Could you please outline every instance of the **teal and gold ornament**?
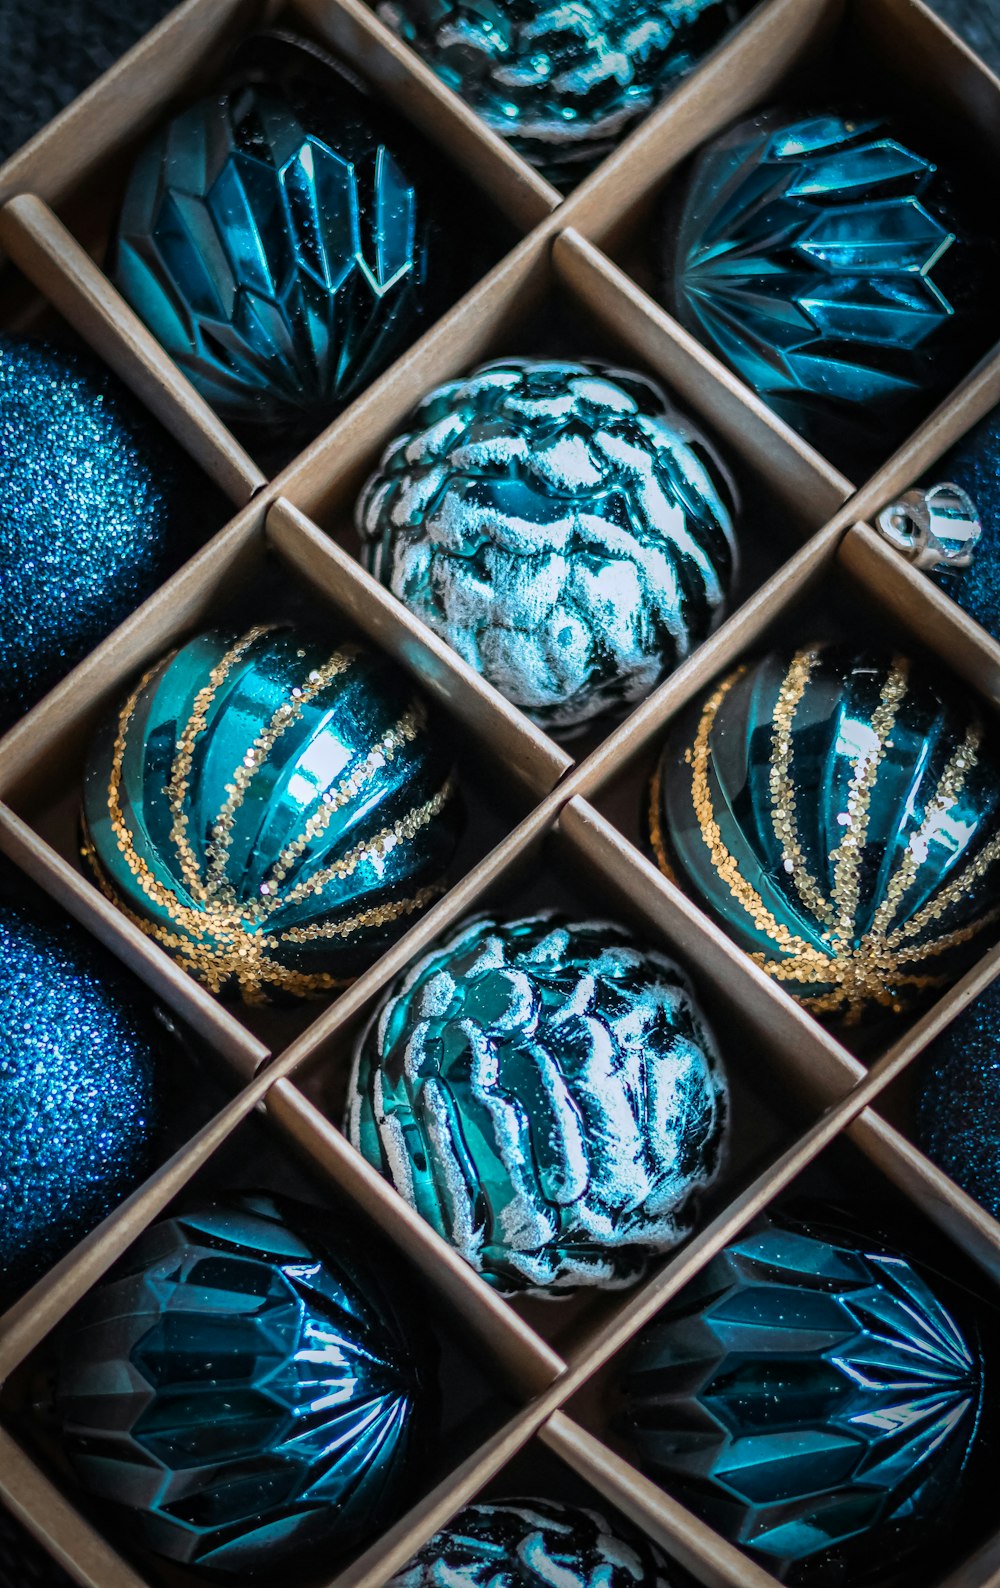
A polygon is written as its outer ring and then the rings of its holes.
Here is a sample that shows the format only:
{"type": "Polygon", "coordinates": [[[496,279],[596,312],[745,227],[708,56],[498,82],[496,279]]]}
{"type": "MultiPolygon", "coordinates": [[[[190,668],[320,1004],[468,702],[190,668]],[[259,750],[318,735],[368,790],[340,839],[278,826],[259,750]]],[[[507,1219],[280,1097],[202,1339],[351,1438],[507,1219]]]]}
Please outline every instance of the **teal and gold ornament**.
{"type": "Polygon", "coordinates": [[[988,346],[997,333],[997,241],[977,218],[961,172],[930,157],[919,134],[913,139],[880,116],[835,111],[811,115],[775,106],[735,125],[696,154],[685,181],[671,184],[660,226],[661,286],[666,303],[682,324],[718,354],[791,425],[849,468],[890,450],[988,346]]]}
{"type": "Polygon", "coordinates": [[[567,188],[591,170],[752,8],[756,0],[576,0],[570,5],[543,0],[380,0],[376,11],[494,131],[506,139],[517,152],[561,188],[567,188]]]}
{"type": "Polygon", "coordinates": [[[698,430],[674,410],[660,387],[643,375],[593,362],[507,358],[431,391],[419,404],[405,432],[393,439],[359,499],[356,518],[365,564],[385,586],[533,721],[557,734],[572,733],[638,703],[706,637],[722,617],[736,576],[735,492],[724,465],[698,430]]]}
{"type": "Polygon", "coordinates": [[[649,837],[659,866],[697,899],[747,953],[816,1016],[853,1024],[911,1008],[952,984],[989,945],[1000,911],[1000,769],[982,723],[968,702],[951,695],[928,670],[905,657],[838,644],[775,651],[728,674],[674,724],[653,779],[649,803],[649,837]]]}
{"type": "Polygon", "coordinates": [[[262,35],[243,44],[220,91],[183,110],[153,136],[132,168],[119,222],[112,272],[123,294],[193,384],[229,424],[258,433],[266,443],[320,429],[381,372],[448,305],[456,278],[456,239],[450,231],[440,170],[415,129],[369,95],[354,76],[305,42],[283,35],[262,35]]]}
{"type": "Polygon", "coordinates": [[[385,658],[352,642],[333,645],[296,629],[257,627],[240,636],[203,633],[148,671],[97,737],[89,755],[84,794],[84,851],[106,895],[210,990],[261,1003],[276,995],[307,996],[337,989],[370,964],[443,890],[461,823],[461,804],[445,735],[406,675],[385,658]]]}
{"type": "Polygon", "coordinates": [[[500,1292],[558,1293],[579,1286],[622,1287],[641,1277],[652,1257],[677,1245],[695,1226],[700,1200],[719,1176],[727,1138],[728,1086],[716,1045],[684,973],[669,958],[636,942],[622,927],[602,921],[575,922],[545,914],[506,922],[484,917],[463,923],[397,980],[356,1047],[345,1128],[350,1141],[485,1279],[500,1292]]]}

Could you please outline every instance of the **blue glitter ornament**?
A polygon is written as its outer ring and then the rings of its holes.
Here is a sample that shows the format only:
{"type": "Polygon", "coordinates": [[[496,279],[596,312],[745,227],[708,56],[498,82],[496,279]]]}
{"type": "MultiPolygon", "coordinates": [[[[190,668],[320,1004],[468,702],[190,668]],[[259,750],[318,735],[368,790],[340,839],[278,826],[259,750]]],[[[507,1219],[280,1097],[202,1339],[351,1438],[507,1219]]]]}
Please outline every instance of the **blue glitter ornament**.
{"type": "Polygon", "coordinates": [[[339,1229],[331,1240],[332,1215],[285,1200],[255,1195],[177,1215],[152,1226],[72,1316],[62,1338],[54,1404],[66,1454],[88,1491],[122,1509],[122,1519],[155,1554],[233,1578],[335,1554],[376,1536],[404,1504],[438,1411],[431,1344],[404,1292],[339,1229]]]}
{"type": "Polygon", "coordinates": [[[567,923],[550,914],[506,922],[484,918],[464,923],[398,980],[356,1049],[345,1129],[353,1145],[496,1289],[556,1292],[580,1285],[623,1286],[640,1277],[652,1255],[677,1245],[693,1228],[699,1195],[719,1176],[726,1136],[729,1091],[716,1047],[682,971],[660,953],[639,948],[623,928],[603,922],[567,923]]]}
{"type": "Polygon", "coordinates": [[[121,384],[92,357],[28,339],[0,335],[0,731],[8,727],[135,609],[228,516],[201,474],[121,384]]]}
{"type": "Polygon", "coordinates": [[[591,170],[751,9],[756,0],[576,0],[570,5],[544,0],[381,0],[377,12],[491,128],[559,187],[567,187],[591,170]]]}
{"type": "Polygon", "coordinates": [[[713,348],[786,420],[831,453],[848,461],[888,450],[987,344],[996,309],[987,292],[996,271],[995,257],[967,223],[948,174],[878,119],[829,114],[808,117],[777,107],[741,122],[706,147],[696,158],[679,198],[669,193],[663,229],[663,285],[667,302],[682,324],[713,348]]]}
{"type": "Polygon", "coordinates": [[[747,953],[815,1015],[856,1023],[887,1009],[896,1015],[954,982],[989,943],[989,930],[1000,918],[1000,771],[982,725],[965,703],[942,692],[936,680],[905,657],[837,645],[777,651],[728,675],[673,725],[650,790],[649,835],[660,868],[690,890],[747,953]]]}
{"type": "Polygon", "coordinates": [[[736,571],[731,484],[716,456],[698,432],[672,410],[662,390],[642,375],[593,363],[506,359],[432,391],[417,407],[408,430],[391,443],[357,503],[357,525],[366,564],[393,593],[534,721],[555,732],[575,731],[607,713],[619,713],[644,697],[709,634],[723,614],[736,571]]]}
{"type": "Polygon", "coordinates": [[[725,1249],[636,1340],[625,1373],[625,1430],[642,1468],[785,1583],[818,1585],[911,1582],[914,1559],[948,1535],[976,1445],[984,1394],[984,1362],[978,1336],[958,1323],[911,1261],[877,1240],[837,1224],[780,1216],[756,1227],[725,1249]]]}
{"type": "Polygon", "coordinates": [[[421,153],[419,135],[373,99],[336,64],[291,38],[266,36],[243,47],[225,90],[180,113],[146,146],[131,174],[119,225],[113,276],[122,292],[198,390],[229,423],[259,428],[265,441],[321,428],[414,340],[450,299],[454,274],[443,218],[445,209],[430,160],[421,153]]]}
{"type": "Polygon", "coordinates": [[[916,1069],[913,1138],[927,1155],[995,1218],[1000,1220],[1000,986],[993,984],[934,1041],[919,1061],[916,1069]]]}
{"type": "Polygon", "coordinates": [[[457,843],[462,814],[448,752],[421,696],[389,660],[350,642],[335,648],[293,629],[256,627],[240,637],[203,633],[148,672],[94,742],[87,767],[84,803],[85,853],[105,894],[214,993],[241,992],[245,1002],[263,1002],[275,993],[306,997],[342,987],[404,931],[413,916],[444,892],[443,874],[457,843]]]}
{"type": "Polygon", "coordinates": [[[668,1588],[680,1582],[656,1547],[630,1529],[591,1510],[542,1499],[514,1499],[495,1504],[476,1504],[466,1507],[447,1528],[438,1533],[389,1584],[388,1588],[476,1588],[668,1588]]]}
{"type": "Polygon", "coordinates": [[[162,1049],[169,1046],[167,1033],[147,1007],[136,984],[109,955],[68,920],[0,902],[0,1303],[8,1301],[101,1221],[145,1177],[160,1116],[156,1080],[162,1049]]]}

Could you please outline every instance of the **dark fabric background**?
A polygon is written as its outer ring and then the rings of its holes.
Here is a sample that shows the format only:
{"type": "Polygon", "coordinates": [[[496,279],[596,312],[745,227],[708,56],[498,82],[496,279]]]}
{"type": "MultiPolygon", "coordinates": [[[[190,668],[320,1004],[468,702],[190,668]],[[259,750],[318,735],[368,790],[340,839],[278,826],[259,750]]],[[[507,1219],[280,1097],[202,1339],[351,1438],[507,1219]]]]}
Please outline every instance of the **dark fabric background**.
{"type": "MultiPolygon", "coordinates": [[[[0,160],[4,159],[69,100],[74,97],[167,12],[175,0],[0,0],[0,63],[4,68],[0,93],[0,160]]],[[[932,0],[937,10],[977,48],[996,69],[1000,69],[1000,0],[932,0]]]]}

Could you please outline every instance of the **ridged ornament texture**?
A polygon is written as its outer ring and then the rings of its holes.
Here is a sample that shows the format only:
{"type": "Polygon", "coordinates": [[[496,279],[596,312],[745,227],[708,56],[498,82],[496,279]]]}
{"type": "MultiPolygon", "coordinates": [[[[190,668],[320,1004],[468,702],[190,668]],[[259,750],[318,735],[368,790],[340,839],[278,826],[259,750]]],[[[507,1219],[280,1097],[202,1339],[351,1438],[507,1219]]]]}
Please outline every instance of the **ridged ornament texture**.
{"type": "Polygon", "coordinates": [[[574,732],[606,714],[619,714],[643,698],[709,634],[722,615],[735,577],[736,554],[729,480],[708,444],[670,405],[660,388],[640,374],[594,363],[513,358],[496,362],[430,392],[418,406],[407,429],[391,443],[358,502],[357,523],[365,563],[379,580],[514,704],[540,725],[557,733],[574,732]]]}
{"type": "Polygon", "coordinates": [[[650,793],[650,839],[661,868],[689,891],[753,959],[819,1018],[869,1025],[921,1005],[952,984],[989,946],[1000,912],[1000,774],[993,745],[967,700],[941,687],[936,675],[902,655],[838,644],[777,651],[735,669],[679,719],[668,737],[650,793]]]}
{"type": "Polygon", "coordinates": [[[320,1561],[325,1571],[340,1553],[379,1534],[404,1504],[436,1418],[437,1396],[429,1344],[407,1298],[325,1214],[287,1200],[246,1196],[162,1220],[147,1231],[73,1315],[62,1338],[55,1401],[65,1452],[86,1490],[120,1509],[119,1517],[155,1555],[239,1580],[289,1565],[320,1561]]]}
{"type": "Polygon", "coordinates": [[[197,636],[146,674],[94,740],[86,771],[84,803],[85,852],[102,890],[213,993],[241,994],[247,1003],[319,995],[343,985],[371,963],[441,892],[460,829],[461,811],[450,755],[423,699],[393,662],[352,642],[335,646],[292,628],[254,628],[238,637],[213,632],[197,636]]]}
{"type": "Polygon", "coordinates": [[[947,1537],[977,1442],[986,1381],[979,1337],[960,1326],[930,1284],[906,1257],[818,1212],[816,1222],[780,1216],[756,1227],[725,1249],[637,1339],[626,1366],[624,1429],[642,1468],[785,1583],[815,1585],[910,1584],[920,1569],[917,1558],[947,1537]]]}
{"type": "Polygon", "coordinates": [[[641,1276],[653,1254],[672,1248],[692,1231],[699,1199],[719,1175],[727,1134],[728,1088],[716,1046],[682,971],[663,954],[639,947],[621,927],[600,921],[570,922],[549,914],[503,922],[484,917],[464,923],[399,979],[357,1046],[345,1127],[351,1143],[500,1292],[556,1293],[577,1286],[623,1287],[641,1276]]]}

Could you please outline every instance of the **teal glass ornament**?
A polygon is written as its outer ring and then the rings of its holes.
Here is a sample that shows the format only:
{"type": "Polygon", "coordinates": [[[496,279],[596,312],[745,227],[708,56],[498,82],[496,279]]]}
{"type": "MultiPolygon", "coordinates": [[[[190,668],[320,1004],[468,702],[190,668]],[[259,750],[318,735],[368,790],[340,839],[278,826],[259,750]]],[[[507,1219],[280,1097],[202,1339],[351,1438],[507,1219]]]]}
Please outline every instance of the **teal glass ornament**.
{"type": "Polygon", "coordinates": [[[149,141],[131,172],[118,227],[113,273],[120,290],[203,397],[235,428],[254,431],[265,444],[319,430],[385,368],[449,303],[456,278],[440,181],[416,131],[374,100],[350,74],[312,48],[283,35],[265,35],[242,46],[222,91],[182,111],[149,141]]]}
{"type": "Polygon", "coordinates": [[[544,1499],[514,1499],[494,1504],[478,1503],[465,1507],[448,1527],[437,1534],[389,1584],[388,1588],[475,1588],[680,1588],[681,1576],[675,1575],[658,1549],[634,1531],[591,1510],[544,1499]]]}
{"type": "Polygon", "coordinates": [[[623,1430],[642,1468],[782,1582],[819,1588],[914,1583],[929,1551],[946,1540],[978,1455],[987,1378],[978,1325],[957,1320],[935,1277],[928,1279],[908,1257],[822,1209],[809,1219],[781,1213],[757,1225],[722,1251],[638,1337],[625,1366],[623,1430]]]}
{"type": "Polygon", "coordinates": [[[575,0],[571,6],[547,0],[381,0],[376,11],[492,129],[559,187],[567,188],[589,172],[753,8],[754,0],[575,0]]]}
{"type": "Polygon", "coordinates": [[[293,629],[254,628],[238,638],[213,632],[196,637],[147,673],[94,741],[87,767],[84,798],[84,852],[105,894],[214,993],[240,992],[246,1002],[321,994],[347,984],[405,930],[412,917],[441,895],[462,820],[451,757],[423,699],[392,662],[351,642],[334,647],[293,629]]]}
{"type": "Polygon", "coordinates": [[[638,946],[624,929],[606,922],[570,922],[545,914],[506,922],[485,917],[463,923],[397,981],[356,1047],[345,1128],[348,1138],[412,1206],[498,1291],[554,1293],[582,1285],[620,1287],[640,1278],[653,1254],[670,1249],[692,1232],[700,1199],[720,1173],[727,1136],[728,1086],[715,1043],[683,973],[669,958],[638,946]]]}
{"type": "Polygon", "coordinates": [[[724,466],[698,431],[674,411],[661,388],[641,374],[591,362],[511,358],[483,366],[469,376],[434,389],[419,404],[406,431],[391,443],[359,499],[356,518],[365,564],[397,597],[531,719],[555,734],[570,734],[639,702],[710,633],[722,616],[736,576],[735,493],[724,466]]]}
{"type": "Polygon", "coordinates": [[[1000,771],[983,726],[970,707],[940,688],[936,679],[908,658],[839,644],[776,651],[729,674],[673,725],[650,789],[649,835],[658,863],[698,900],[748,954],[816,1016],[856,1024],[889,1012],[898,1015],[953,983],[986,948],[1000,913],[1000,771]]]}
{"type": "Polygon", "coordinates": [[[912,1136],[919,1148],[995,1219],[1000,1220],[1000,986],[995,981],[923,1052],[914,1070],[912,1136]]]}
{"type": "Polygon", "coordinates": [[[72,1315],[61,1337],[53,1405],[64,1451],[85,1490],[114,1509],[108,1515],[159,1556],[230,1580],[322,1563],[375,1537],[405,1507],[439,1417],[435,1348],[406,1292],[333,1216],[283,1198],[254,1195],[179,1213],[152,1226],[72,1315]]]}
{"type": "Polygon", "coordinates": [[[774,107],[735,125],[696,155],[685,183],[671,185],[662,223],[662,287],[667,304],[683,325],[716,352],[788,422],[839,461],[851,464],[888,452],[987,345],[996,322],[996,251],[967,216],[968,205],[956,192],[956,174],[939,166],[880,117],[834,113],[811,115],[774,107]]]}

